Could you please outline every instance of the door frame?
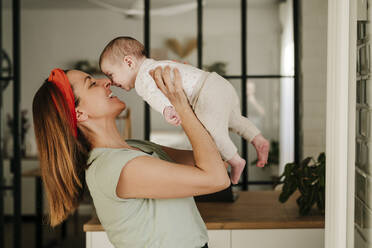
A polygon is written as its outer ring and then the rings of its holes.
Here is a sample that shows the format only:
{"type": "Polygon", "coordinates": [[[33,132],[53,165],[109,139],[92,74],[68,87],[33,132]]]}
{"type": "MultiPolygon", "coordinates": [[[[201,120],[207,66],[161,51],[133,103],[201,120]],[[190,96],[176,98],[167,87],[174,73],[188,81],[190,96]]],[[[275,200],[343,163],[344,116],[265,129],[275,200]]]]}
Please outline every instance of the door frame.
{"type": "Polygon", "coordinates": [[[326,134],[326,200],[325,223],[325,247],[330,248],[352,248],[354,245],[354,208],[355,176],[355,124],[356,102],[356,40],[357,0],[328,0],[328,21],[327,44],[327,101],[326,134]]]}

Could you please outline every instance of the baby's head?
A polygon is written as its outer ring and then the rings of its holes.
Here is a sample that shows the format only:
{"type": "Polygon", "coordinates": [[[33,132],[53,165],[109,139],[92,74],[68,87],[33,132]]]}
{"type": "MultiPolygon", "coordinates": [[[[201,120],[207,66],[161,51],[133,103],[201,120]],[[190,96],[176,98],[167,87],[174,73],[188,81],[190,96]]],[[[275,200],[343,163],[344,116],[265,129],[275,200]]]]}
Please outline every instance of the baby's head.
{"type": "Polygon", "coordinates": [[[102,52],[99,61],[99,65],[103,73],[111,79],[113,83],[119,86],[128,91],[133,88],[139,67],[141,63],[146,57],[145,48],[140,42],[133,38],[129,37],[117,37],[108,43],[102,52]]]}

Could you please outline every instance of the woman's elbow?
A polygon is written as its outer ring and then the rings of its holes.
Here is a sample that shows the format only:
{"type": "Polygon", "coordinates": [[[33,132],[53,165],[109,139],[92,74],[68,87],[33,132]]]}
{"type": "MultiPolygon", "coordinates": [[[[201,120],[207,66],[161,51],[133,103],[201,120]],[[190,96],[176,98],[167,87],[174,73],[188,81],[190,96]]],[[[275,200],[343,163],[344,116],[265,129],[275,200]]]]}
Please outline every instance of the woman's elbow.
{"type": "Polygon", "coordinates": [[[231,183],[231,182],[230,178],[226,175],[223,180],[222,180],[220,185],[221,187],[220,191],[221,190],[223,190],[229,187],[231,183]]]}
{"type": "Polygon", "coordinates": [[[216,177],[212,180],[210,184],[208,185],[213,192],[217,192],[225,189],[229,187],[231,183],[230,179],[226,173],[224,176],[216,177]]]}

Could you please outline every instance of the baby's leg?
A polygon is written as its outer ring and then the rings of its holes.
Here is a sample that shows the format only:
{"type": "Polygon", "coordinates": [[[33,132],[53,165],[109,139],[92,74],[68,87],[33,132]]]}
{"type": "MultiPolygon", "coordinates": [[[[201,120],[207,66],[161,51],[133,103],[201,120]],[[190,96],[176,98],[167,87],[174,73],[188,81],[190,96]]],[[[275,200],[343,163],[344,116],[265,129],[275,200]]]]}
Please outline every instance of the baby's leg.
{"type": "Polygon", "coordinates": [[[228,162],[231,166],[231,181],[233,184],[237,184],[244,169],[246,163],[245,159],[241,158],[237,152],[232,159],[228,160],[228,162]]]}
{"type": "Polygon", "coordinates": [[[228,161],[232,167],[231,174],[232,183],[237,183],[245,165],[245,160],[239,157],[237,153],[237,148],[231,140],[229,134],[229,121],[232,104],[230,96],[226,96],[224,92],[230,92],[231,85],[219,76],[214,74],[209,77],[200,93],[198,100],[194,108],[195,113],[198,118],[211,135],[223,159],[228,161]]]}
{"type": "Polygon", "coordinates": [[[258,160],[257,165],[259,167],[263,167],[267,163],[269,148],[270,146],[268,141],[261,135],[259,130],[255,126],[248,118],[244,117],[240,114],[240,110],[238,105],[237,109],[235,108],[231,113],[230,117],[229,126],[231,130],[244,138],[254,146],[256,150],[258,160]]]}
{"type": "Polygon", "coordinates": [[[238,155],[236,146],[234,144],[231,140],[228,131],[228,121],[221,121],[216,122],[216,118],[209,114],[204,116],[199,113],[199,116],[196,111],[198,117],[205,127],[209,132],[215,143],[223,159],[227,161],[231,166],[231,181],[233,184],[237,184],[244,168],[246,163],[246,161],[238,155]]]}

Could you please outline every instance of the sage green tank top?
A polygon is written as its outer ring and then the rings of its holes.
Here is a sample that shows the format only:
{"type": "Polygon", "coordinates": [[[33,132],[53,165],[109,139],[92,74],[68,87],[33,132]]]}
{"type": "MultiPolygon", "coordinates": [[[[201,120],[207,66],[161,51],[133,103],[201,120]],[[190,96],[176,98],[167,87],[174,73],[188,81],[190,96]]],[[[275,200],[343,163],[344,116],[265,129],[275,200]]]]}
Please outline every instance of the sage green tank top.
{"type": "Polygon", "coordinates": [[[207,229],[199,213],[193,198],[194,197],[170,199],[142,199],[138,198],[128,199],[119,198],[116,194],[116,187],[122,169],[127,162],[138,156],[151,156],[166,160],[171,161],[168,155],[162,150],[160,146],[152,142],[135,140],[127,140],[128,145],[138,148],[142,151],[138,151],[122,148],[94,148],[91,152],[87,163],[91,164],[86,171],[86,181],[96,209],[97,215],[111,242],[117,248],[185,248],[199,248],[208,242],[207,229]]]}

